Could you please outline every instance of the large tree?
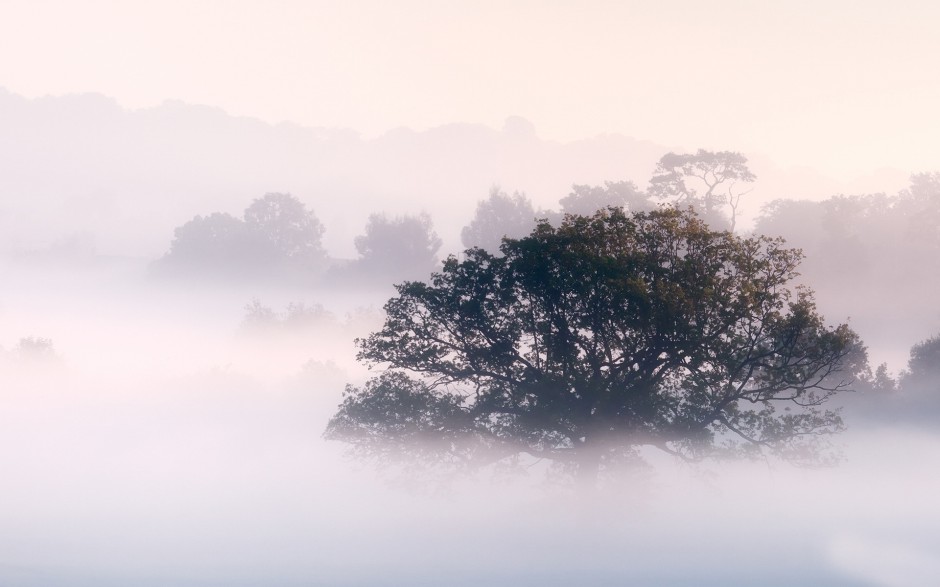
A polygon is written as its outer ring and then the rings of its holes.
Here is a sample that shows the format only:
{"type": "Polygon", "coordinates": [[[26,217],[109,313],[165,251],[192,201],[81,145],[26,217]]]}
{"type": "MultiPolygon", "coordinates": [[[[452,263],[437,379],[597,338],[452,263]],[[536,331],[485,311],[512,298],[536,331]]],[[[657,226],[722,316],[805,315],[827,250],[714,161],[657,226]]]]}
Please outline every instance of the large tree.
{"type": "Polygon", "coordinates": [[[448,259],[430,281],[399,284],[398,295],[387,302],[385,327],[359,342],[358,359],[387,370],[361,388],[349,387],[344,402],[328,426],[326,437],[344,440],[371,454],[402,451],[465,462],[479,462],[523,453],[572,465],[588,478],[645,444],[689,459],[764,449],[795,458],[815,458],[813,439],[842,428],[837,412],[825,409],[825,401],[849,384],[850,352],[861,346],[848,326],[827,327],[815,309],[810,291],[788,289],[802,255],[776,239],[744,238],[711,229],[691,212],[668,209],[631,215],[615,207],[590,216],[568,216],[557,228],[543,220],[527,238],[505,240],[498,256],[477,248],[448,259]]]}
{"type": "Polygon", "coordinates": [[[715,152],[700,149],[694,154],[684,154],[668,153],[660,159],[650,181],[649,195],[679,207],[693,206],[712,227],[720,227],[729,222],[729,227],[733,231],[736,225],[737,211],[741,196],[751,190],[742,188],[741,184],[754,182],[756,177],[747,166],[747,159],[739,153],[727,151],[715,152]],[[729,212],[727,218],[723,210],[726,206],[729,212]]]}

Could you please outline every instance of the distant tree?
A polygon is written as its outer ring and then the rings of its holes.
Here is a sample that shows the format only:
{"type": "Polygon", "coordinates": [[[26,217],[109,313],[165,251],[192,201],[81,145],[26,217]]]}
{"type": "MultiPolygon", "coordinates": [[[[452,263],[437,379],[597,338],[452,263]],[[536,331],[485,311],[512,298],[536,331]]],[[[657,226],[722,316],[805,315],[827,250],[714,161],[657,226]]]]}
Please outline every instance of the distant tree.
{"type": "Polygon", "coordinates": [[[740,184],[753,182],[757,178],[748,168],[746,158],[739,153],[727,151],[713,152],[699,149],[695,155],[668,153],[660,159],[650,181],[649,193],[652,197],[669,202],[678,207],[692,206],[712,225],[718,227],[726,223],[722,209],[727,206],[730,211],[730,230],[734,230],[736,226],[737,211],[741,196],[750,190],[742,190],[740,184]]]}
{"type": "Polygon", "coordinates": [[[214,213],[208,216],[198,216],[174,230],[174,238],[170,245],[170,249],[164,260],[171,265],[189,267],[219,273],[252,271],[270,261],[275,252],[271,245],[247,228],[244,222],[226,213],[214,213]]]}
{"type": "Polygon", "coordinates": [[[570,193],[559,201],[563,214],[590,215],[609,207],[622,207],[632,212],[649,211],[656,207],[647,197],[633,182],[628,181],[608,182],[603,186],[573,185],[570,193]]]}
{"type": "Polygon", "coordinates": [[[755,222],[754,233],[767,235],[784,236],[789,245],[809,251],[815,248],[823,230],[821,225],[822,207],[820,202],[804,200],[776,199],[762,206],[760,214],[755,222]]]}
{"type": "Polygon", "coordinates": [[[712,230],[690,212],[671,209],[633,214],[611,208],[588,217],[569,216],[556,228],[543,220],[528,237],[503,241],[501,257],[478,248],[465,251],[463,260],[451,256],[428,282],[405,282],[386,306],[385,327],[359,342],[358,360],[390,368],[361,388],[350,387],[325,436],[347,442],[368,454],[406,453],[454,463],[473,463],[524,454],[554,460],[574,468],[588,480],[645,444],[688,459],[766,450],[792,458],[816,462],[819,447],[812,441],[843,427],[837,412],[823,409],[827,399],[849,385],[850,354],[862,346],[848,326],[825,327],[808,290],[788,289],[802,255],[784,247],[780,239],[744,238],[712,230]]]}
{"type": "Polygon", "coordinates": [[[423,277],[433,270],[437,262],[436,254],[442,244],[441,240],[434,231],[430,217],[426,213],[415,216],[407,215],[391,218],[383,214],[373,214],[369,218],[364,234],[356,237],[354,243],[360,257],[355,269],[373,278],[405,279],[423,277]]]}
{"type": "Polygon", "coordinates": [[[327,259],[321,244],[323,228],[312,212],[308,211],[303,203],[288,194],[270,193],[253,201],[245,211],[243,220],[226,213],[214,213],[207,216],[196,216],[190,221],[175,229],[169,252],[156,264],[159,269],[181,270],[198,275],[231,278],[280,278],[307,274],[322,267],[327,259]]]}
{"type": "Polygon", "coordinates": [[[907,369],[901,373],[899,385],[901,391],[919,393],[940,393],[940,334],[914,345],[911,349],[907,369]]]}
{"type": "Polygon", "coordinates": [[[60,359],[54,348],[53,342],[50,338],[36,337],[25,337],[19,339],[17,346],[13,350],[14,357],[23,365],[33,364],[49,364],[58,362],[60,359]]]}
{"type": "Polygon", "coordinates": [[[248,331],[269,330],[280,322],[280,316],[272,308],[261,303],[260,299],[254,298],[245,306],[246,313],[242,323],[242,328],[248,331]]]}
{"type": "Polygon", "coordinates": [[[290,302],[283,312],[276,311],[272,308],[261,303],[258,299],[254,298],[245,307],[246,312],[241,327],[243,331],[250,334],[255,333],[269,334],[279,332],[302,332],[326,326],[335,326],[336,318],[320,304],[306,304],[302,302],[290,302]]]}
{"type": "Polygon", "coordinates": [[[270,243],[282,258],[297,263],[318,263],[323,261],[326,256],[321,241],[325,229],[313,213],[297,197],[284,193],[267,193],[261,198],[256,199],[244,210],[244,221],[248,228],[270,243]]]}
{"type": "Polygon", "coordinates": [[[499,250],[503,237],[517,238],[528,234],[535,225],[536,214],[530,200],[523,194],[517,192],[510,196],[496,187],[492,187],[488,199],[478,202],[473,220],[461,230],[461,241],[466,248],[478,247],[494,252],[499,250]]]}
{"type": "Polygon", "coordinates": [[[861,381],[867,387],[867,391],[883,394],[893,393],[898,390],[898,381],[888,372],[886,363],[881,363],[870,377],[864,377],[861,381]]]}
{"type": "Polygon", "coordinates": [[[909,238],[915,239],[918,245],[932,256],[935,256],[940,246],[940,172],[912,174],[910,187],[900,194],[898,210],[906,216],[905,230],[909,238]]]}

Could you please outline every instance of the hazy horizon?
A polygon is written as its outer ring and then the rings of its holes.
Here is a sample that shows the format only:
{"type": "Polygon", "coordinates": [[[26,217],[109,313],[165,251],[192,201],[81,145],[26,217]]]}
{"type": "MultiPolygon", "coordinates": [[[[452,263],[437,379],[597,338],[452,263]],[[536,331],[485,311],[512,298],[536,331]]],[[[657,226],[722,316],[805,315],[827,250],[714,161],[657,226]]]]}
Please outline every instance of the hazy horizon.
{"type": "Polygon", "coordinates": [[[892,3],[833,1],[821,4],[802,1],[770,6],[735,1],[658,3],[597,1],[582,3],[519,1],[511,2],[311,2],[284,0],[272,4],[253,1],[148,4],[99,0],[76,2],[7,0],[0,11],[0,85],[28,97],[102,91],[130,109],[153,107],[168,99],[217,106],[234,115],[313,126],[352,128],[372,139],[400,126],[423,130],[459,121],[498,128],[509,115],[530,119],[545,139],[567,141],[613,132],[650,140],[678,149],[728,149],[762,154],[785,166],[810,166],[843,182],[883,166],[923,172],[940,166],[935,152],[940,120],[935,109],[940,83],[931,75],[940,47],[931,27],[940,15],[934,5],[913,0],[892,3]]]}
{"type": "MultiPolygon", "coordinates": [[[[940,309],[940,68],[940,5],[911,0],[756,3],[742,1],[380,0],[163,0],[0,0],[0,523],[1,587],[524,586],[929,587],[938,575],[940,461],[940,309]],[[524,453],[472,471],[359,458],[323,433],[346,397],[385,369],[357,360],[358,342],[383,326],[395,283],[428,280],[446,257],[476,245],[498,255],[500,238],[530,235],[537,215],[559,225],[564,213],[591,214],[612,203],[631,213],[677,204],[684,193],[721,238],[780,237],[806,255],[787,288],[813,288],[821,329],[846,324],[861,338],[844,365],[858,391],[834,396],[847,430],[832,436],[826,456],[804,468],[765,452],[750,460],[707,459],[694,464],[641,444],[635,468],[604,470],[595,486],[577,485],[569,473],[524,453]],[[726,194],[671,192],[664,160],[672,154],[745,161],[726,194]]],[[[728,272],[731,246],[706,267],[728,272]]],[[[605,286],[643,288],[632,276],[605,286]]],[[[684,379],[670,393],[689,393],[684,379]]]]}

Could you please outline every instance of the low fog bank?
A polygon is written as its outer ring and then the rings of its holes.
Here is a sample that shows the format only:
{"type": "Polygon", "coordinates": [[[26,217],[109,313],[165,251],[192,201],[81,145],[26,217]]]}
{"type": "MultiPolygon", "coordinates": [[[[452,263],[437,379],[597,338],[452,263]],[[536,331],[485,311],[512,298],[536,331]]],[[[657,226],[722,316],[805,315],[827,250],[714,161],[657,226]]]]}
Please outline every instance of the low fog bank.
{"type": "Polygon", "coordinates": [[[940,546],[937,468],[940,464],[940,429],[901,410],[884,419],[884,398],[857,395],[846,400],[848,432],[835,439],[845,457],[839,467],[809,471],[778,462],[708,463],[693,467],[655,453],[646,454],[650,466],[586,494],[550,482],[543,466],[444,480],[350,460],[343,445],[320,438],[348,383],[361,384],[370,374],[354,360],[353,339],[377,328],[386,290],[358,294],[285,288],[154,282],[136,265],[90,271],[3,265],[4,288],[0,295],[0,470],[4,471],[0,503],[0,584],[12,587],[152,585],[571,585],[818,585],[919,586],[938,571],[931,554],[940,546]],[[44,352],[30,354],[23,338],[50,341],[44,352]]]}
{"type": "Polygon", "coordinates": [[[109,382],[93,377],[36,377],[5,388],[0,435],[0,463],[6,473],[0,515],[0,579],[4,585],[116,585],[120,584],[229,585],[293,584],[336,585],[480,584],[609,585],[646,581],[669,585],[920,585],[933,569],[940,512],[935,500],[940,436],[887,427],[844,437],[846,461],[837,469],[804,470],[777,463],[708,464],[694,469],[660,457],[637,477],[584,496],[551,486],[537,475],[456,480],[440,490],[405,483],[343,458],[343,448],[318,438],[331,410],[316,396],[316,382],[269,384],[237,374],[212,372],[186,376],[152,374],[131,389],[101,389],[109,382]]]}

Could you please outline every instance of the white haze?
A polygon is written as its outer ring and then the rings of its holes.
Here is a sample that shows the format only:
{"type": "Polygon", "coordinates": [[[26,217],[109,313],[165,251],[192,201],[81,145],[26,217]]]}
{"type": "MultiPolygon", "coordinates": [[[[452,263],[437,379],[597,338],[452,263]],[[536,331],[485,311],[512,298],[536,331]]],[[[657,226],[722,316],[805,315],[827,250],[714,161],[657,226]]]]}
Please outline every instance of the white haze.
{"type": "MultiPolygon", "coordinates": [[[[372,374],[355,361],[354,339],[378,327],[392,284],[358,290],[156,279],[150,265],[168,251],[174,229],[198,215],[225,212],[238,217],[251,201],[269,192],[291,192],[327,227],[323,242],[333,258],[350,259],[370,213],[429,214],[444,243],[440,256],[460,251],[460,231],[493,186],[525,193],[537,208],[554,209],[574,185],[631,179],[643,190],[658,159],[668,151],[742,150],[759,180],[742,202],[744,229],[776,198],[820,200],[839,193],[896,193],[937,156],[936,12],[913,3],[785,3],[772,10],[748,3],[667,3],[592,3],[488,3],[476,12],[459,3],[239,3],[8,2],[0,15],[0,587],[536,586],[812,586],[925,587],[936,583],[940,545],[940,445],[934,401],[895,405],[860,395],[845,398],[846,433],[834,439],[845,457],[837,467],[809,470],[771,461],[688,465],[648,452],[650,467],[586,494],[552,482],[544,465],[443,481],[378,469],[347,456],[343,445],[320,438],[348,383],[360,384],[372,374]],[[254,299],[279,311],[291,303],[321,304],[328,314],[308,328],[259,331],[245,326],[246,305],[254,299]],[[19,347],[27,336],[52,340],[54,356],[31,357],[19,347]]],[[[886,361],[894,374],[904,367],[910,345],[940,332],[935,302],[915,291],[890,296],[835,287],[819,293],[820,310],[833,322],[850,318],[877,362],[886,361]]],[[[898,259],[897,271],[932,277],[940,266],[916,267],[898,259]]]]}
{"type": "MultiPolygon", "coordinates": [[[[255,119],[233,117],[216,108],[169,102],[154,108],[130,111],[102,95],[92,94],[30,99],[0,89],[0,195],[0,249],[27,251],[51,249],[153,258],[166,252],[173,228],[199,215],[225,211],[238,217],[249,202],[267,192],[289,192],[305,202],[326,225],[325,245],[335,256],[353,257],[353,236],[361,232],[370,213],[412,214],[427,210],[444,242],[443,252],[459,251],[459,229],[471,219],[477,201],[485,198],[492,186],[525,193],[538,208],[555,208],[574,184],[598,185],[606,181],[631,180],[644,189],[658,159],[667,152],[684,149],[612,134],[563,143],[541,139],[531,122],[510,116],[501,128],[456,123],[418,132],[402,128],[368,141],[347,130],[267,124],[255,119]]],[[[921,169],[881,170],[844,184],[808,168],[782,168],[759,153],[747,153],[752,169],[760,180],[741,204],[746,223],[753,220],[763,204],[777,198],[821,199],[836,193],[895,192],[906,185],[908,175],[921,169]]]]}
{"type": "Polygon", "coordinates": [[[542,469],[458,479],[446,485],[374,469],[344,456],[344,448],[319,437],[347,382],[362,382],[369,374],[353,361],[352,339],[377,327],[385,289],[353,299],[321,292],[243,286],[226,288],[159,283],[127,268],[32,267],[11,261],[4,265],[0,312],[5,353],[0,371],[0,471],[0,583],[6,587],[157,585],[371,585],[818,585],[921,586],[937,573],[934,554],[940,545],[940,507],[937,502],[940,437],[930,428],[868,422],[864,406],[848,406],[862,415],[838,441],[846,458],[837,468],[808,470],[771,462],[709,464],[694,468],[651,453],[651,467],[587,495],[549,483],[542,469]],[[278,307],[289,300],[323,304],[335,319],[299,332],[253,332],[243,325],[245,303],[254,296],[278,307]],[[56,357],[32,361],[13,352],[18,336],[42,336],[54,340],[56,357]]]}

